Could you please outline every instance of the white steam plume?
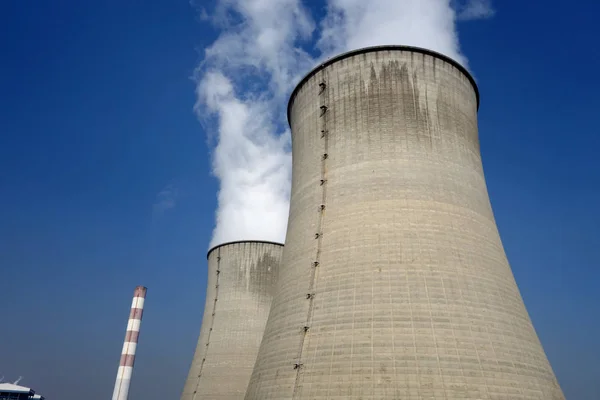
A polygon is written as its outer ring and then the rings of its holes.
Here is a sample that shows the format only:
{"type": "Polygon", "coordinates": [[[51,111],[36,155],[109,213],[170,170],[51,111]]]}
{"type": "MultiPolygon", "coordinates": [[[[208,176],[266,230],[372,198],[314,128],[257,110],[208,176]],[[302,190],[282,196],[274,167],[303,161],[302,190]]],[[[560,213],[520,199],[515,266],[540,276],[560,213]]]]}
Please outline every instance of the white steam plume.
{"type": "Polygon", "coordinates": [[[213,172],[220,181],[216,227],[214,231],[211,246],[230,241],[256,239],[284,242],[288,214],[291,167],[289,132],[284,123],[285,96],[297,79],[297,74],[312,67],[312,58],[297,45],[303,39],[310,39],[314,28],[314,23],[299,0],[219,0],[217,4],[217,21],[223,29],[219,37],[205,52],[205,59],[197,71],[197,98],[196,111],[202,117],[209,115],[216,117],[216,130],[218,134],[218,144],[213,153],[213,172]]]}
{"type": "Polygon", "coordinates": [[[466,60],[460,53],[455,21],[455,12],[448,0],[329,0],[327,15],[321,24],[321,36],[318,43],[319,47],[322,51],[335,53],[369,46],[382,45],[407,45],[427,48],[444,54],[464,64],[466,60]]]}
{"type": "Polygon", "coordinates": [[[457,19],[476,19],[489,17],[493,12],[489,0],[469,0],[460,4],[453,0],[322,0],[323,15],[313,17],[300,0],[216,0],[216,11],[209,17],[220,29],[220,34],[213,44],[205,50],[205,57],[196,72],[197,90],[196,112],[201,119],[210,121],[207,127],[210,134],[216,134],[217,144],[213,152],[213,173],[220,181],[216,222],[211,246],[234,240],[257,240],[284,242],[288,215],[291,168],[290,135],[285,119],[288,95],[298,80],[318,62],[341,52],[373,45],[407,45],[423,47],[442,53],[467,66],[467,61],[460,51],[456,25],[457,19]]]}

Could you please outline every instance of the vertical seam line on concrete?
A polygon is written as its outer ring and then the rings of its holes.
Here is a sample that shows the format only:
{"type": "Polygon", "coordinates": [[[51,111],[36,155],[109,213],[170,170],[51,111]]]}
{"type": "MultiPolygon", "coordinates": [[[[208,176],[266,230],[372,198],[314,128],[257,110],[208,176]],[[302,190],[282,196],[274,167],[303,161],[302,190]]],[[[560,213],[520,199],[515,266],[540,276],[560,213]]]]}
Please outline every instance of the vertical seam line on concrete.
{"type": "MultiPolygon", "coordinates": [[[[488,384],[488,380],[483,369],[478,349],[474,345],[475,352],[477,356],[478,362],[481,372],[483,381],[485,382],[485,387],[487,394],[487,398],[491,398],[489,385],[488,384]]],[[[456,265],[456,269],[457,277],[461,276],[460,275],[459,265],[462,263],[462,258],[458,252],[457,253],[458,262],[456,265]]],[[[460,294],[460,298],[463,303],[465,302],[462,289],[459,284],[458,289],[460,294]]],[[[456,236],[454,236],[452,240],[453,245],[453,249],[459,248],[456,242],[456,236]]],[[[464,371],[461,367],[461,372],[463,381],[466,381],[464,371]]],[[[473,335],[471,327],[469,325],[469,331],[471,334],[471,339],[473,335]]],[[[459,361],[461,357],[460,352],[457,351],[459,359],[459,361]]],[[[456,230],[456,226],[452,223],[453,230],[456,230]]],[[[456,336],[453,328],[453,334],[456,341],[456,336]]]]}
{"type": "MultiPolygon", "coordinates": [[[[375,322],[373,317],[375,316],[375,287],[376,281],[373,269],[374,266],[371,260],[369,268],[371,283],[371,398],[375,399],[375,335],[374,328],[375,322]]],[[[383,70],[378,77],[376,74],[376,94],[378,100],[375,107],[376,115],[378,120],[381,120],[381,105],[379,99],[381,99],[381,82],[383,70]]],[[[381,131],[379,128],[376,133],[379,134],[379,143],[380,149],[383,144],[381,138],[381,131]]],[[[372,112],[369,109],[369,114],[372,112]]]]}
{"type": "MultiPolygon", "coordinates": [[[[457,276],[457,283],[459,280],[460,274],[459,265],[463,262],[459,252],[455,252],[459,263],[456,264],[457,276]]],[[[456,338],[456,332],[453,328],[453,334],[457,348],[457,353],[461,367],[463,364],[461,357],[460,350],[458,346],[458,341],[456,338]]],[[[483,368],[480,361],[479,362],[480,368],[482,372],[482,376],[485,382],[486,387],[486,391],[489,393],[487,398],[491,398],[489,389],[483,368]]],[[[462,290],[461,286],[457,284],[458,289],[459,293],[459,297],[460,301],[464,304],[465,300],[462,290]]],[[[458,246],[456,242],[456,236],[452,239],[453,246],[453,250],[457,250],[458,246]]],[[[463,382],[466,381],[465,372],[462,367],[460,370],[463,382]]],[[[476,353],[479,361],[480,360],[479,353],[476,347],[474,347],[476,353]]],[[[452,224],[453,231],[455,229],[454,223],[452,224]]]]}
{"type": "MultiPolygon", "coordinates": [[[[417,350],[417,336],[414,322],[415,320],[415,316],[413,310],[413,306],[414,302],[412,300],[411,286],[410,284],[409,275],[408,273],[405,275],[406,279],[406,286],[408,290],[408,297],[411,320],[411,326],[413,339],[414,361],[414,365],[418,367],[417,350]]],[[[415,260],[415,257],[411,250],[411,259],[409,262],[412,268],[415,260]]],[[[412,232],[413,224],[411,220],[411,215],[407,216],[409,226],[412,232]]],[[[411,382],[409,383],[409,393],[411,389],[411,382]]],[[[414,372],[416,372],[418,381],[418,370],[414,372]]]]}
{"type": "Polygon", "coordinates": [[[197,395],[198,387],[199,389],[203,369],[208,353],[211,336],[213,330],[215,318],[217,301],[218,299],[219,288],[220,274],[221,248],[217,248],[217,265],[216,274],[215,293],[215,297],[213,303],[213,309],[211,315],[211,322],[209,327],[209,331],[207,337],[207,341],[205,345],[204,353],[203,358],[201,362],[196,385],[193,395],[192,399],[195,400],[197,395]]]}
{"type": "Polygon", "coordinates": [[[320,187],[322,188],[321,201],[317,212],[319,213],[318,217],[316,237],[317,242],[314,260],[314,264],[311,263],[311,268],[308,293],[307,298],[309,302],[306,321],[304,326],[309,330],[301,329],[301,341],[296,366],[296,377],[292,395],[292,399],[297,398],[297,395],[302,391],[301,384],[303,364],[302,365],[304,351],[306,342],[310,340],[310,326],[312,321],[316,283],[318,279],[318,270],[320,267],[320,261],[323,232],[323,221],[325,212],[325,208],[320,208],[321,205],[326,207],[327,183],[328,133],[327,119],[329,111],[327,106],[329,98],[328,95],[326,73],[323,73],[321,80],[325,85],[322,91],[316,94],[324,99],[321,103],[319,108],[322,112],[321,117],[323,121],[321,125],[321,131],[316,133],[323,139],[323,153],[321,159],[321,179],[324,183],[320,187]]]}
{"type": "MultiPolygon", "coordinates": [[[[329,370],[329,377],[327,381],[327,397],[329,398],[330,394],[332,377],[334,373],[332,373],[334,361],[334,357],[336,346],[337,329],[338,325],[337,324],[339,309],[341,289],[339,287],[337,290],[337,296],[335,306],[335,315],[334,319],[337,323],[334,326],[333,339],[333,343],[331,349],[330,361],[329,370]]],[[[340,88],[340,80],[336,79],[336,92],[338,96],[343,96],[342,91],[340,88]]],[[[345,112],[345,107],[346,106],[342,105],[343,109],[342,112],[345,112]]],[[[338,393],[339,396],[343,393],[338,393]]],[[[335,119],[335,112],[334,114],[334,121],[335,119]]],[[[339,78],[337,75],[336,78],[339,78]]],[[[325,201],[325,198],[322,199],[325,201]]],[[[326,94],[329,95],[329,93],[326,94]]]]}
{"type": "MultiPolygon", "coordinates": [[[[417,218],[415,221],[415,229],[413,230],[415,237],[415,241],[417,245],[418,253],[418,260],[423,264],[427,263],[423,256],[422,249],[422,243],[420,239],[419,231],[418,226],[420,225],[420,221],[417,218]]],[[[425,386],[421,380],[421,372],[419,367],[418,370],[418,374],[419,386],[421,390],[425,386]]],[[[415,120],[418,111],[415,104],[415,120]]],[[[416,276],[425,280],[425,278],[420,274],[416,276]]],[[[427,288],[425,283],[425,291],[427,297],[428,295],[427,288]]],[[[415,83],[413,80],[413,93],[414,95],[414,87],[415,83]]],[[[419,362],[419,355],[417,355],[417,362],[419,362]]],[[[421,397],[424,394],[419,393],[421,397]]],[[[419,329],[423,328],[422,324],[419,329]]],[[[413,101],[415,100],[413,95],[413,101]]],[[[414,80],[414,74],[413,77],[414,80]]],[[[420,292],[419,295],[420,298],[420,292]]],[[[435,344],[435,338],[434,341],[435,344]]]]}
{"type": "MultiPolygon", "coordinates": [[[[370,317],[370,340],[370,354],[370,373],[371,377],[370,381],[371,397],[373,400],[375,397],[375,359],[374,355],[375,349],[374,321],[375,311],[374,297],[375,293],[375,277],[372,270],[374,266],[371,258],[366,269],[370,276],[369,276],[371,283],[371,294],[370,298],[371,302],[370,317]]],[[[373,64],[371,64],[372,72],[374,75],[375,81],[371,80],[367,87],[369,97],[371,94],[371,85],[373,85],[375,89],[373,95],[376,95],[377,102],[374,106],[371,102],[367,102],[367,115],[370,116],[375,115],[379,121],[381,119],[380,94],[380,82],[381,76],[377,76],[373,64]]],[[[376,132],[381,136],[381,130],[377,129],[376,132]]],[[[373,136],[375,136],[375,132],[373,132],[373,136]]],[[[369,136],[372,134],[369,131],[369,136]]]]}
{"type": "MultiPolygon", "coordinates": [[[[375,322],[373,317],[375,316],[375,306],[374,302],[375,290],[375,280],[373,275],[373,271],[371,270],[371,317],[371,369],[371,398],[375,400],[375,359],[374,355],[375,347],[375,343],[374,326],[375,322]]],[[[369,263],[371,268],[373,267],[373,263],[369,263]]]]}
{"type": "MultiPolygon", "coordinates": [[[[431,332],[434,342],[438,370],[444,391],[444,399],[448,400],[448,395],[445,389],[445,382],[441,367],[440,360],[440,355],[438,343],[438,339],[436,334],[436,330],[434,326],[433,317],[431,297],[430,298],[428,283],[426,277],[423,277],[424,283],[425,291],[429,305],[429,314],[430,320],[431,332]]],[[[420,244],[419,236],[417,233],[417,239],[420,244]]],[[[422,248],[420,245],[419,247],[421,250],[422,248]]],[[[433,389],[435,390],[435,386],[433,389]]]]}
{"type": "MultiPolygon", "coordinates": [[[[444,302],[445,302],[447,306],[448,303],[448,294],[447,294],[445,285],[444,280],[443,278],[439,279],[441,280],[442,290],[444,298],[444,302]]],[[[454,330],[452,330],[452,334],[454,341],[454,343],[456,343],[456,339],[454,336],[454,330]]],[[[446,385],[444,380],[442,378],[444,386],[444,391],[446,390],[445,385],[446,385]]],[[[458,352],[457,355],[458,357],[458,352]]]]}
{"type": "MultiPolygon", "coordinates": [[[[327,388],[327,396],[330,396],[332,373],[335,348],[336,348],[336,342],[335,342],[337,334],[337,324],[334,327],[333,338],[333,342],[331,350],[331,356],[329,370],[329,376],[327,388]]],[[[334,319],[337,323],[338,315],[341,290],[338,288],[336,301],[335,308],[335,315],[334,319]]]]}
{"type": "MultiPolygon", "coordinates": [[[[387,273],[387,277],[389,290],[390,310],[390,322],[392,342],[392,358],[394,378],[392,379],[396,380],[398,375],[397,373],[396,360],[395,335],[394,323],[394,319],[393,294],[392,296],[393,291],[391,275],[391,269],[388,264],[387,273]]],[[[389,248],[386,248],[387,253],[389,248]]]]}
{"type": "MultiPolygon", "coordinates": [[[[432,334],[436,351],[437,365],[444,392],[444,398],[448,400],[448,395],[445,386],[445,381],[441,366],[439,347],[438,339],[434,325],[431,299],[429,293],[428,286],[426,277],[424,278],[425,282],[425,286],[424,284],[429,305],[429,309],[431,329],[432,334]]],[[[428,85],[427,80],[423,80],[425,81],[425,109],[427,116],[426,123],[427,121],[427,129],[431,147],[433,148],[433,142],[432,133],[430,125],[429,109],[430,107],[428,99],[428,85]]],[[[416,86],[415,82],[412,87],[416,86]]]]}

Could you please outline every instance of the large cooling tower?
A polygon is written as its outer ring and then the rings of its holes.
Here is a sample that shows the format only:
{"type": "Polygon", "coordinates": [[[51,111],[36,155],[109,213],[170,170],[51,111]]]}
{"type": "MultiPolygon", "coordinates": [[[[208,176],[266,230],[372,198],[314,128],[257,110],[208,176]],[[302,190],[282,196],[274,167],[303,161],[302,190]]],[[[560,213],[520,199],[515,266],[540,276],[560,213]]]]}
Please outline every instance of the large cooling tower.
{"type": "Polygon", "coordinates": [[[253,368],[268,316],[272,298],[272,291],[278,276],[278,272],[283,245],[274,243],[245,241],[222,244],[210,250],[208,254],[208,278],[204,314],[198,343],[181,399],[186,400],[238,400],[243,399],[253,368]]]}
{"type": "Polygon", "coordinates": [[[352,51],[329,60],[308,74],[292,93],[287,115],[292,129],[293,173],[288,231],[272,307],[247,393],[246,400],[407,399],[528,399],[551,400],[564,398],[531,322],[505,256],[488,197],[479,148],[477,118],[478,90],[471,75],[455,61],[431,51],[409,47],[387,46],[352,51]]]}

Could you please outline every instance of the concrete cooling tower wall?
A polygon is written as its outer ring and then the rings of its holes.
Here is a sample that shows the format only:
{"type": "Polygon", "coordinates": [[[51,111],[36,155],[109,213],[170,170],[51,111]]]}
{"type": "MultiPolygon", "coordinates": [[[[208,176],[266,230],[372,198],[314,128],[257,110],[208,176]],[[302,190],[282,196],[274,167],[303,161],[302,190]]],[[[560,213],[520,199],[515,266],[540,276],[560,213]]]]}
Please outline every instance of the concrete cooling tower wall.
{"type": "Polygon", "coordinates": [[[292,93],[288,114],[292,132],[293,170],[289,223],[279,279],[262,343],[246,396],[246,400],[403,399],[522,399],[555,400],[564,398],[526,310],[501,243],[488,196],[479,147],[477,114],[479,98],[475,83],[466,70],[447,57],[422,49],[392,46],[358,50],[333,58],[310,73],[292,93]]]}
{"type": "Polygon", "coordinates": [[[208,252],[208,277],[205,306],[199,339],[193,360],[181,399],[186,400],[236,400],[243,399],[256,358],[268,316],[272,298],[272,291],[277,280],[283,245],[264,242],[236,242],[219,245],[208,252]]]}

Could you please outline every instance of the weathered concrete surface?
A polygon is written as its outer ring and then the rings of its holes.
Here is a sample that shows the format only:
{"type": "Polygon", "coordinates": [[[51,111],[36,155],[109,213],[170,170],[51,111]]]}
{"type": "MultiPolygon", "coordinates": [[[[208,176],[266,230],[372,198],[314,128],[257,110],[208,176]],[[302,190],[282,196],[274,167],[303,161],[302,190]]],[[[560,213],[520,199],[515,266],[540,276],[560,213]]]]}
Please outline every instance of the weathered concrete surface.
{"type": "Polygon", "coordinates": [[[208,279],[204,314],[197,347],[181,399],[186,400],[214,399],[219,400],[236,400],[243,399],[255,361],[266,323],[272,298],[272,292],[277,278],[283,245],[261,242],[237,242],[218,246],[210,251],[208,257],[208,279]]]}
{"type": "Polygon", "coordinates": [[[558,400],[564,397],[526,311],[502,245],[490,205],[479,151],[476,91],[466,74],[453,63],[429,53],[396,49],[356,53],[334,61],[305,80],[292,99],[290,113],[293,141],[293,178],[288,231],[277,288],[246,400],[392,399],[397,400],[436,399],[523,399],[558,400]]]}

